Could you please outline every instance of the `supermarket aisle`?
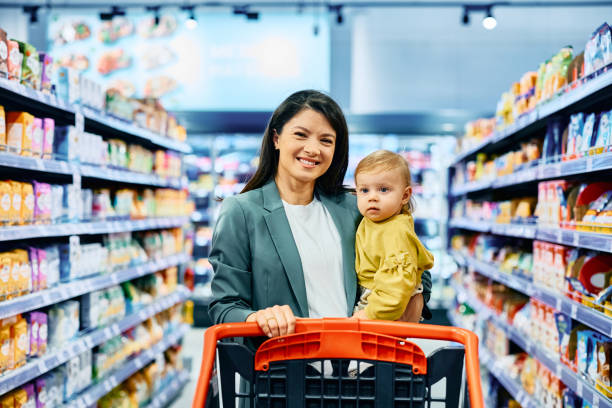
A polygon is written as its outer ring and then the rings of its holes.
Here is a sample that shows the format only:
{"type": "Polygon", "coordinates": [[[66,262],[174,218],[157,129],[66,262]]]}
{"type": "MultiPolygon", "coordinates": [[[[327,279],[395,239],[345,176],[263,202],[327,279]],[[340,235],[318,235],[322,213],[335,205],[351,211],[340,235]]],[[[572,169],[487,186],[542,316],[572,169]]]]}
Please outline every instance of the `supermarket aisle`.
{"type": "Polygon", "coordinates": [[[202,354],[203,340],[205,329],[197,328],[191,328],[184,337],[182,353],[183,358],[191,360],[190,380],[184,388],[179,396],[168,408],[183,408],[190,407],[195,393],[196,385],[199,372],[202,354]]]}

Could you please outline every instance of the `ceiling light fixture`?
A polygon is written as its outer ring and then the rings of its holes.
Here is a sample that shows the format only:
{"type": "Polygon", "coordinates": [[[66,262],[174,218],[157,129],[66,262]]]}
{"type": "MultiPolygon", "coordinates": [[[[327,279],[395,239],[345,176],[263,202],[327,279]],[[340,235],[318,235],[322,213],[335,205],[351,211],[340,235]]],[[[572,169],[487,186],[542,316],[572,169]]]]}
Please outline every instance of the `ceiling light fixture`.
{"type": "Polygon", "coordinates": [[[112,6],[110,12],[101,12],[99,15],[100,20],[104,21],[108,21],[113,19],[114,17],[119,16],[125,16],[126,14],[125,10],[124,10],[117,6],[112,6]]]}
{"type": "Polygon", "coordinates": [[[154,14],[154,24],[155,26],[159,25],[161,18],[160,19],[160,14],[161,6],[157,5],[159,6],[147,6],[146,9],[147,11],[155,13],[154,14]]]}
{"type": "Polygon", "coordinates": [[[497,21],[494,16],[493,18],[492,11],[492,6],[489,6],[487,9],[485,18],[482,20],[482,24],[485,29],[489,30],[493,30],[497,25],[497,21]]]}
{"type": "Polygon", "coordinates": [[[186,21],[185,22],[186,27],[191,30],[195,29],[198,25],[197,19],[196,19],[194,10],[196,6],[184,6],[180,9],[188,12],[188,17],[186,21]]]}
{"type": "Polygon", "coordinates": [[[24,6],[23,8],[23,12],[29,14],[29,20],[30,24],[34,24],[38,22],[38,12],[39,6],[24,6]]]}
{"type": "Polygon", "coordinates": [[[469,11],[467,6],[465,6],[463,10],[462,20],[462,24],[467,26],[468,25],[470,24],[470,20],[469,11]]]}

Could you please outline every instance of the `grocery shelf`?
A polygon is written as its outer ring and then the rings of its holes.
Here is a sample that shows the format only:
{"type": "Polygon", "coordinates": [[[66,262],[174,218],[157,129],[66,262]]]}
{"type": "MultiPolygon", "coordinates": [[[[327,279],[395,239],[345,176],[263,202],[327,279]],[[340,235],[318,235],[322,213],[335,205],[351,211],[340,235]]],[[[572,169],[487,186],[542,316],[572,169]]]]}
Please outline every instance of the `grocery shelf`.
{"type": "Polygon", "coordinates": [[[453,161],[453,166],[466,158],[494,145],[503,142],[517,134],[526,130],[537,122],[542,123],[561,111],[581,104],[592,96],[601,92],[606,92],[612,88],[612,66],[604,67],[604,68],[597,73],[591,75],[589,80],[578,87],[561,94],[555,98],[541,104],[531,111],[520,116],[515,123],[508,126],[504,129],[496,132],[488,139],[480,145],[458,155],[453,161]]]}
{"type": "Polygon", "coordinates": [[[94,330],[69,342],[60,349],[53,352],[49,352],[42,357],[30,361],[20,368],[6,373],[0,377],[0,395],[1,395],[47,372],[89,349],[101,344],[144,321],[158,313],[169,308],[175,304],[184,301],[189,297],[190,293],[186,288],[180,287],[176,291],[157,300],[152,304],[141,309],[137,312],[129,315],[120,321],[105,327],[94,330]]]}
{"type": "Polygon", "coordinates": [[[160,135],[147,129],[142,128],[125,120],[116,118],[112,116],[102,113],[88,107],[81,107],[79,108],[83,115],[85,120],[85,129],[91,126],[98,128],[102,128],[106,131],[115,133],[120,132],[134,136],[159,146],[184,153],[192,153],[191,147],[186,143],[171,139],[160,135]]]}
{"type": "Polygon", "coordinates": [[[0,167],[6,167],[56,174],[72,175],[78,172],[81,176],[95,179],[116,181],[134,184],[159,187],[182,188],[182,182],[180,178],[166,178],[153,174],[145,174],[122,169],[117,169],[89,164],[70,163],[65,161],[57,160],[44,159],[33,157],[26,157],[15,154],[0,152],[0,167]]]}
{"type": "Polygon", "coordinates": [[[129,360],[122,366],[107,376],[101,381],[89,387],[83,391],[75,398],[64,404],[65,408],[88,408],[94,405],[101,398],[107,394],[114,388],[135,373],[150,363],[155,360],[156,356],[169,348],[179,342],[189,329],[189,325],[183,325],[169,334],[164,334],[163,339],[150,348],[142,352],[136,357],[129,360]]]}
{"type": "Polygon", "coordinates": [[[52,288],[36,292],[9,300],[0,302],[0,319],[31,311],[88,293],[93,291],[102,289],[149,274],[174,266],[182,264],[189,260],[189,256],[183,253],[171,256],[165,259],[153,260],[140,265],[118,270],[109,274],[99,275],[62,284],[52,288]]]}
{"type": "Polygon", "coordinates": [[[103,128],[114,135],[119,132],[134,136],[149,142],[158,146],[185,153],[190,153],[193,149],[186,143],[174,140],[138,126],[125,120],[118,119],[85,106],[79,106],[71,104],[54,95],[37,91],[13,81],[2,78],[0,78],[0,92],[7,94],[14,100],[30,106],[34,105],[39,110],[49,111],[50,116],[62,115],[60,116],[70,119],[74,122],[75,114],[82,113],[85,120],[85,128],[92,125],[103,128]]]}
{"type": "Polygon", "coordinates": [[[535,166],[524,169],[518,171],[513,173],[496,178],[492,184],[492,188],[502,188],[510,186],[534,181],[538,179],[540,172],[540,167],[535,166]]]}
{"type": "Polygon", "coordinates": [[[612,337],[612,316],[608,316],[601,312],[568,298],[562,294],[556,293],[551,290],[522,277],[502,272],[494,265],[454,252],[453,255],[456,261],[463,266],[469,266],[481,274],[497,281],[513,289],[536,299],[564,313],[574,319],[598,331],[607,336],[612,337]]]}
{"type": "Polygon", "coordinates": [[[164,408],[179,395],[186,383],[189,382],[189,373],[185,371],[181,371],[173,380],[154,396],[149,404],[144,407],[147,408],[164,408]]]}
{"type": "Polygon", "coordinates": [[[558,228],[552,228],[538,227],[536,235],[537,239],[565,245],[596,250],[604,252],[612,252],[612,234],[604,234],[558,228]]]}
{"type": "Polygon", "coordinates": [[[74,115],[75,111],[74,105],[72,105],[52,94],[44,93],[25,86],[15,81],[12,81],[5,78],[0,78],[0,90],[5,93],[14,98],[16,97],[22,99],[23,102],[32,105],[37,105],[41,107],[57,113],[62,113],[65,115],[74,115]]]}
{"type": "Polygon", "coordinates": [[[521,384],[507,374],[505,367],[501,366],[495,356],[486,348],[481,346],[479,349],[480,361],[488,367],[490,373],[495,377],[521,406],[523,408],[539,408],[540,406],[521,385],[521,384]]]}
{"type": "Polygon", "coordinates": [[[558,358],[542,348],[517,329],[498,316],[479,300],[472,296],[459,284],[452,282],[454,288],[479,315],[486,320],[490,319],[500,328],[506,333],[507,337],[529,354],[533,356],[558,377],[571,389],[580,397],[587,401],[593,407],[608,408],[612,408],[612,400],[607,398],[593,387],[589,382],[560,362],[558,358]]]}
{"type": "Polygon", "coordinates": [[[535,239],[570,246],[595,250],[603,252],[612,252],[612,234],[605,234],[559,228],[550,228],[528,224],[501,224],[491,223],[484,221],[474,221],[467,219],[460,218],[458,219],[451,219],[449,223],[449,227],[464,229],[479,232],[490,232],[499,235],[529,239],[535,239]]]}
{"type": "Polygon", "coordinates": [[[0,242],[33,238],[66,236],[75,235],[89,235],[146,230],[180,227],[189,221],[189,217],[183,216],[177,216],[175,217],[167,217],[151,218],[139,220],[110,220],[89,222],[40,225],[13,226],[0,228],[0,242]]]}
{"type": "Polygon", "coordinates": [[[460,186],[451,186],[451,196],[458,196],[473,192],[489,189],[492,185],[492,181],[488,180],[480,180],[476,181],[470,182],[464,184],[460,186]]]}
{"type": "Polygon", "coordinates": [[[191,221],[195,223],[210,223],[211,218],[208,212],[209,211],[194,211],[191,216],[191,221]]]}

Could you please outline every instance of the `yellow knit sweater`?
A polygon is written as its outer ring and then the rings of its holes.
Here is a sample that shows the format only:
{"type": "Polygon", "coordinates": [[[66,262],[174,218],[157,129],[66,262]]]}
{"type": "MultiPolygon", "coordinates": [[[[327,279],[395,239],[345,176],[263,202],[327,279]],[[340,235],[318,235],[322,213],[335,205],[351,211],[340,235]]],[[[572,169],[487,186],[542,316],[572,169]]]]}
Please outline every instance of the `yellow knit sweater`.
{"type": "Polygon", "coordinates": [[[415,234],[413,217],[408,214],[399,214],[381,222],[374,222],[365,217],[361,221],[356,234],[356,254],[355,265],[359,284],[372,291],[367,300],[366,314],[369,319],[390,320],[396,320],[401,317],[415,288],[420,284],[422,272],[432,268],[434,260],[433,256],[424,246],[415,234]]]}

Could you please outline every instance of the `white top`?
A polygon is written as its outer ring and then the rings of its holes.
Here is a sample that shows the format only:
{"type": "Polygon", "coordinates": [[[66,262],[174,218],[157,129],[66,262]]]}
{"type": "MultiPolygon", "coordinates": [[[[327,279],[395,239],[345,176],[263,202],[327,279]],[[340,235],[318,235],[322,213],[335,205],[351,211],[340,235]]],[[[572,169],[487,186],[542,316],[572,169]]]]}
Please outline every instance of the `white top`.
{"type": "Polygon", "coordinates": [[[314,198],[312,202],[306,205],[294,205],[283,202],[284,209],[300,256],[305,283],[310,318],[335,317],[347,317],[347,303],[344,284],[341,240],[333,219],[327,210],[320,201],[314,198]]]}

